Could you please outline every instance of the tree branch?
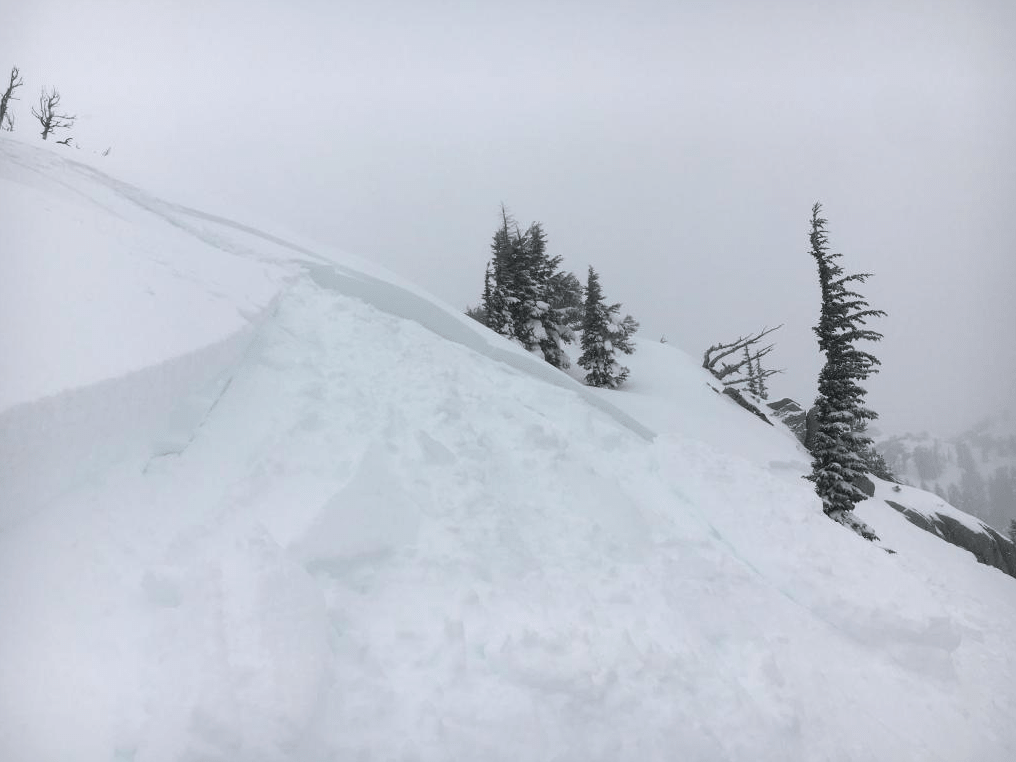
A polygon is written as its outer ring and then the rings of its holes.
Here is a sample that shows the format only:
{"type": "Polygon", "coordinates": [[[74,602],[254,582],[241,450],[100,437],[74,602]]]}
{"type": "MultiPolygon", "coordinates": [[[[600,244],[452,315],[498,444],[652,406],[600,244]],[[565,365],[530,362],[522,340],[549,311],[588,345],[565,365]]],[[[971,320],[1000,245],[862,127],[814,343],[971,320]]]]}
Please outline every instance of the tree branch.
{"type": "MultiPolygon", "coordinates": [[[[756,334],[738,337],[735,341],[727,343],[719,343],[709,347],[704,353],[702,367],[708,370],[717,378],[721,380],[725,377],[741,369],[748,362],[744,359],[735,364],[724,363],[718,370],[716,366],[722,359],[756,344],[764,337],[782,327],[782,324],[772,328],[764,328],[756,334]]],[[[760,357],[770,352],[774,345],[769,345],[754,355],[760,357]]]]}

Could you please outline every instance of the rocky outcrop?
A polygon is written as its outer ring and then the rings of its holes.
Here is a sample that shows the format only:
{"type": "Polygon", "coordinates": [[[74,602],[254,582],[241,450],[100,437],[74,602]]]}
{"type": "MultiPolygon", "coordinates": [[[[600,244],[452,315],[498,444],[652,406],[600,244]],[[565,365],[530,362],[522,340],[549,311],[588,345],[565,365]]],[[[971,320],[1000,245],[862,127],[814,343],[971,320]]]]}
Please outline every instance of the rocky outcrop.
{"type": "Polygon", "coordinates": [[[760,409],[746,399],[742,393],[732,387],[725,387],[721,393],[728,396],[732,399],[739,405],[758,417],[769,425],[773,425],[772,423],[760,409]]]}
{"type": "Polygon", "coordinates": [[[784,398],[775,402],[767,403],[774,416],[785,424],[798,438],[802,443],[805,442],[807,413],[797,402],[790,398],[784,398]]]}
{"type": "Polygon", "coordinates": [[[927,516],[892,500],[885,500],[887,504],[904,515],[911,523],[940,537],[945,541],[963,548],[973,553],[979,562],[999,569],[1016,578],[1016,546],[988,526],[983,526],[981,531],[975,531],[950,516],[937,513],[927,516]]]}
{"type": "Polygon", "coordinates": [[[1016,515],[1016,410],[993,409],[990,416],[971,428],[950,437],[937,436],[927,432],[902,434],[880,439],[875,445],[890,470],[904,481],[935,493],[954,506],[1001,530],[1005,530],[1016,515]]]}
{"type": "Polygon", "coordinates": [[[807,411],[806,422],[806,433],[803,441],[805,446],[809,451],[813,450],[816,443],[816,439],[818,431],[818,410],[817,406],[813,406],[807,411]]]}
{"type": "Polygon", "coordinates": [[[863,474],[860,474],[853,479],[853,484],[869,497],[874,497],[876,488],[874,482],[867,476],[863,474]]]}
{"type": "Polygon", "coordinates": [[[784,398],[766,405],[772,410],[775,417],[782,421],[795,435],[804,446],[810,451],[814,442],[814,438],[817,431],[817,409],[813,406],[807,411],[791,398],[784,398]]]}

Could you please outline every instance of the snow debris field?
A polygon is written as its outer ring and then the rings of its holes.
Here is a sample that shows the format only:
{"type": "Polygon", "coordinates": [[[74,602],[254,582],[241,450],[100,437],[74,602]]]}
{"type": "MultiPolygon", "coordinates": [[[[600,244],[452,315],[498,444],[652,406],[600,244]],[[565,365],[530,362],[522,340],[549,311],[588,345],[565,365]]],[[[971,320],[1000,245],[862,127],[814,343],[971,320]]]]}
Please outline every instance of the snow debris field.
{"type": "Polygon", "coordinates": [[[696,362],[674,346],[641,342],[623,391],[590,390],[399,279],[326,248],[296,243],[161,200],[56,153],[0,138],[0,311],[0,760],[43,762],[447,760],[704,760],[982,760],[1016,760],[1016,581],[914,526],[879,500],[857,509],[884,541],[869,544],[825,518],[804,474],[809,460],[788,430],[767,426],[712,390],[696,362]]]}

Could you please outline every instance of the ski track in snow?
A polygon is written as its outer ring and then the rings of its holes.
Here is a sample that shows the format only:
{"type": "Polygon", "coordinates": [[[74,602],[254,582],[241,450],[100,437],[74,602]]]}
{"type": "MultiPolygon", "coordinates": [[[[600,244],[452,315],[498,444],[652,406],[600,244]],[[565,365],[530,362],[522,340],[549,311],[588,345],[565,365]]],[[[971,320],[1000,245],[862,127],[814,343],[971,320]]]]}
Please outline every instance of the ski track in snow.
{"type": "MultiPolygon", "coordinates": [[[[279,289],[241,329],[169,362],[0,412],[0,447],[21,454],[19,492],[0,480],[5,500],[0,529],[0,604],[9,614],[0,622],[0,758],[43,760],[670,760],[998,760],[1016,757],[1011,711],[1016,672],[1010,647],[1016,611],[1013,582],[871,501],[861,513],[899,553],[892,557],[822,517],[808,485],[767,463],[795,461],[794,445],[739,415],[659,346],[643,350],[677,379],[675,408],[640,424],[645,399],[614,404],[412,291],[246,227],[154,200],[83,165],[57,162],[37,170],[82,176],[218,249],[272,267],[279,289]],[[705,430],[711,415],[744,427],[748,458],[730,456],[681,432],[681,410],[705,430]],[[655,440],[645,423],[664,424],[655,440]]],[[[115,200],[105,200],[103,213],[126,214],[115,200]]]]}

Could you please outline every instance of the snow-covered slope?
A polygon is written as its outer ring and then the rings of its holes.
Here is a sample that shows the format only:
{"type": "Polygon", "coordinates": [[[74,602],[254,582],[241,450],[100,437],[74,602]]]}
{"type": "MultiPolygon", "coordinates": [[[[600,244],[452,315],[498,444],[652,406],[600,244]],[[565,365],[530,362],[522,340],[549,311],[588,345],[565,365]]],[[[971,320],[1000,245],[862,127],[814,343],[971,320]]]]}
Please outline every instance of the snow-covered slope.
{"type": "Polygon", "coordinates": [[[627,392],[589,390],[406,284],[347,257],[274,237],[161,201],[46,151],[0,139],[5,377],[0,427],[0,758],[43,760],[672,760],[1003,760],[1014,756],[1016,583],[872,500],[860,508],[894,555],[826,520],[801,473],[808,462],[790,434],[764,425],[711,390],[696,363],[669,344],[641,343],[627,392]]]}

